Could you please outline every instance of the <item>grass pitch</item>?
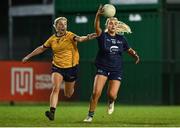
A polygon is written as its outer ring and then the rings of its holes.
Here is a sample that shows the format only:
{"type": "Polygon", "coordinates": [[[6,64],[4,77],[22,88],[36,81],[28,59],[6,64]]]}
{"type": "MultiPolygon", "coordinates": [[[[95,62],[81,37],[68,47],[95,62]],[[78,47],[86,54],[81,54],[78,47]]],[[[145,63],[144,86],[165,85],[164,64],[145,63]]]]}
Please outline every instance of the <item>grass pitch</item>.
{"type": "Polygon", "coordinates": [[[88,109],[88,103],[82,103],[72,102],[70,103],[64,102],[60,103],[56,111],[55,121],[50,121],[44,116],[44,112],[49,109],[48,105],[17,105],[13,106],[5,105],[0,105],[0,127],[29,127],[113,127],[132,127],[147,126],[160,127],[169,126],[180,127],[180,106],[133,106],[115,105],[115,111],[112,115],[108,115],[106,111],[108,106],[105,104],[99,104],[96,110],[95,116],[94,117],[93,122],[89,123],[84,123],[83,120],[86,117],[88,109]]]}

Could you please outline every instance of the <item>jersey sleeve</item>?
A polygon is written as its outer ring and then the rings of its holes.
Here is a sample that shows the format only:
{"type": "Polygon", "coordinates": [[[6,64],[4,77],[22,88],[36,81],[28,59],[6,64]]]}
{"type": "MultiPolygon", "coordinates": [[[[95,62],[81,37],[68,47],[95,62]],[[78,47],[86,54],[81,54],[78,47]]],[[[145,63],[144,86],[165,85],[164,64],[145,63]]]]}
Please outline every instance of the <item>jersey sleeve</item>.
{"type": "Polygon", "coordinates": [[[74,39],[77,35],[72,32],[69,32],[69,34],[68,38],[72,41],[74,42],[75,40],[74,39]]]}
{"type": "Polygon", "coordinates": [[[52,40],[52,35],[43,45],[43,47],[48,48],[52,47],[51,46],[52,40]]]}
{"type": "Polygon", "coordinates": [[[123,51],[127,51],[130,47],[128,43],[126,38],[123,36],[123,51]]]}

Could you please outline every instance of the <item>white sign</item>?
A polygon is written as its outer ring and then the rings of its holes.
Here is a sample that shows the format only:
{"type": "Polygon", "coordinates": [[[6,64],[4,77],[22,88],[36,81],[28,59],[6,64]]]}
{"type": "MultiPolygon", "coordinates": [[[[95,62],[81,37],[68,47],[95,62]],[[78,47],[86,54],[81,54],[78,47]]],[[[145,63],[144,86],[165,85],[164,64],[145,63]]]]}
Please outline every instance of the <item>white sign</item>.
{"type": "Polygon", "coordinates": [[[110,0],[110,3],[116,5],[123,5],[136,4],[158,4],[158,0],[110,0]]]}
{"type": "Polygon", "coordinates": [[[14,67],[13,67],[11,69],[11,94],[14,95],[16,94],[14,93],[20,93],[22,95],[25,93],[29,93],[31,96],[33,93],[33,69],[31,68],[14,67]]]}
{"type": "Polygon", "coordinates": [[[129,21],[135,21],[133,22],[142,21],[142,18],[140,14],[130,14],[129,17],[129,21]]]}
{"type": "Polygon", "coordinates": [[[82,23],[87,23],[88,22],[88,18],[85,16],[76,16],[75,19],[75,23],[79,24],[82,23]]]}

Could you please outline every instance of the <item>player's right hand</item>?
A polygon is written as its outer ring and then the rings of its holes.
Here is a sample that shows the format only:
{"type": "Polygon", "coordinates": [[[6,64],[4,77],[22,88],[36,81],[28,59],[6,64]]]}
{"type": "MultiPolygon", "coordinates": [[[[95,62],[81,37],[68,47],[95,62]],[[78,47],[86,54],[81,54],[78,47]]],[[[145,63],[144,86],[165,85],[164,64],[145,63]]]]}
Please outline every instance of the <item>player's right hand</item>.
{"type": "Polygon", "coordinates": [[[104,12],[103,7],[104,6],[100,5],[98,11],[97,10],[97,15],[102,15],[104,12]]]}
{"type": "Polygon", "coordinates": [[[90,33],[92,34],[88,34],[87,36],[89,40],[93,39],[97,37],[97,33],[90,33]]]}
{"type": "Polygon", "coordinates": [[[24,63],[26,63],[29,59],[27,56],[23,58],[22,61],[24,63]]]}

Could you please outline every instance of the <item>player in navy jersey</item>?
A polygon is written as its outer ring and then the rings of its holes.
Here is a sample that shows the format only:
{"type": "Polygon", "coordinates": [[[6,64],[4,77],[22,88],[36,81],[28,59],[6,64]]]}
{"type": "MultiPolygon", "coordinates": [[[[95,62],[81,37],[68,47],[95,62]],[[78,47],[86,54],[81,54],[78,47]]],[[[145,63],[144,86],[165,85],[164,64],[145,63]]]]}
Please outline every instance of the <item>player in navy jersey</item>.
{"type": "Polygon", "coordinates": [[[107,80],[109,80],[107,93],[108,99],[108,114],[112,114],[114,110],[114,104],[117,97],[118,91],[119,90],[122,78],[122,69],[123,71],[122,62],[123,62],[122,57],[122,53],[125,52],[129,53],[135,60],[136,65],[140,61],[139,57],[135,51],[128,44],[128,43],[123,35],[119,34],[120,33],[128,32],[130,33],[131,31],[128,25],[120,21],[118,21],[118,19],[114,17],[108,18],[106,22],[106,30],[104,31],[101,29],[100,24],[100,17],[103,13],[103,11],[102,6],[100,6],[96,14],[94,25],[96,32],[98,36],[97,38],[99,50],[97,54],[95,63],[97,70],[96,75],[94,80],[94,84],[92,96],[90,101],[89,110],[88,116],[83,120],[86,122],[91,122],[93,118],[94,112],[98,102],[98,100],[101,95],[103,88],[104,87],[107,80]]]}

